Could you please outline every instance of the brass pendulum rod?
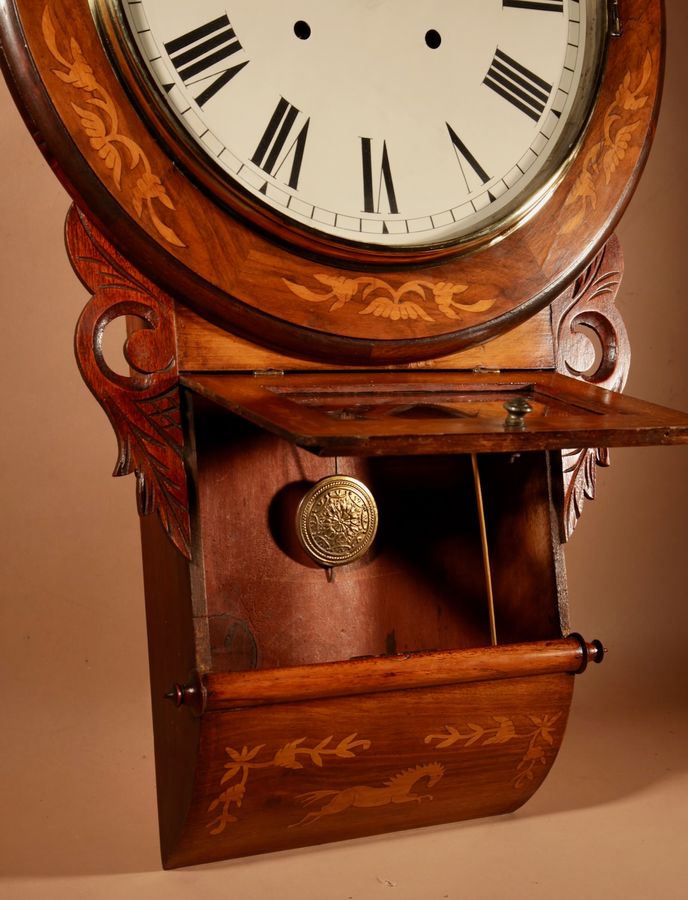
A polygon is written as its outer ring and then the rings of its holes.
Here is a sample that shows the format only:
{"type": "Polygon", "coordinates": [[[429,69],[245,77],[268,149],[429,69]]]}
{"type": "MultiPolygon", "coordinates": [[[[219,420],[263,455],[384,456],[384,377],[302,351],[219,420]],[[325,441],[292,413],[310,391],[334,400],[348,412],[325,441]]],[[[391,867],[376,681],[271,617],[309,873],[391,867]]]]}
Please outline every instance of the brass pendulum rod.
{"type": "Polygon", "coordinates": [[[488,605],[491,642],[492,646],[497,646],[497,638],[494,600],[486,525],[482,492],[477,456],[474,452],[471,457],[474,484],[480,529],[483,564],[488,605]]]}
{"type": "MultiPolygon", "coordinates": [[[[332,566],[327,566],[325,569],[327,582],[330,584],[334,583],[336,575],[335,568],[332,566]]],[[[334,469],[335,475],[339,475],[339,463],[338,456],[334,456],[334,469]]]]}

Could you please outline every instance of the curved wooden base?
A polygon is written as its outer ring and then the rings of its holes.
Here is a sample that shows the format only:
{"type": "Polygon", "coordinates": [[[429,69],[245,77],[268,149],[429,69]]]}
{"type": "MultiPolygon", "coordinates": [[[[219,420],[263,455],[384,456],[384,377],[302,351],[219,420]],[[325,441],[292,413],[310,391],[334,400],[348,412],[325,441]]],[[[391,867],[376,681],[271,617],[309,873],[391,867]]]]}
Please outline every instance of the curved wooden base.
{"type": "Polygon", "coordinates": [[[204,662],[205,621],[192,594],[201,574],[176,551],[156,517],[143,517],[142,528],[161,845],[164,866],[176,867],[514,811],[531,797],[549,772],[562,741],[572,696],[574,675],[602,657],[601,644],[585,644],[579,637],[528,640],[496,646],[376,656],[323,663],[234,671],[204,662]]]}
{"type": "MultiPolygon", "coordinates": [[[[174,867],[510,812],[527,802],[549,772],[562,741],[573,690],[573,675],[563,672],[461,684],[207,712],[200,717],[193,792],[184,823],[175,836],[168,836],[162,847],[164,866],[174,867]]],[[[577,664],[575,641],[571,641],[570,665],[577,664]]],[[[275,675],[289,680],[289,669],[275,675]]],[[[189,712],[179,708],[176,715],[189,716],[189,712]]]]}

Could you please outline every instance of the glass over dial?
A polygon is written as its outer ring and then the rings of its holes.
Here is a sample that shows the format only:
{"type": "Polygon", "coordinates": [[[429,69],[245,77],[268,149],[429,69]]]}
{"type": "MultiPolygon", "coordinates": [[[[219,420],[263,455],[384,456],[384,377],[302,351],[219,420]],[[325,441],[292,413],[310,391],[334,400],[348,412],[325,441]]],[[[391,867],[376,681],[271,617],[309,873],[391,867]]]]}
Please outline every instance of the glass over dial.
{"type": "Polygon", "coordinates": [[[172,134],[237,197],[272,219],[343,242],[385,248],[422,248],[487,240],[524,218],[553,186],[572,154],[594,99],[606,28],[606,3],[593,0],[264,0],[106,0],[106,5],[147,86],[151,103],[167,123],[167,142],[172,134]]]}

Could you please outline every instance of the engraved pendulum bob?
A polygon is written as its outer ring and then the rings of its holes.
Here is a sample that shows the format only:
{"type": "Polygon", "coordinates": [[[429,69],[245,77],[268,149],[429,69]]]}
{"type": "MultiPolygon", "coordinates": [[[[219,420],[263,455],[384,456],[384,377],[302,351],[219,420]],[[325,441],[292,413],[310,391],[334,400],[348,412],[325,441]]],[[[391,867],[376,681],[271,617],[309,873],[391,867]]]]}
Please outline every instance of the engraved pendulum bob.
{"type": "Polygon", "coordinates": [[[370,548],[377,532],[378,520],[377,506],[370,490],[358,479],[344,475],[333,475],[318,481],[303,498],[297,510],[296,523],[298,537],[304,549],[313,560],[323,566],[330,567],[348,564],[362,557],[370,548]]]}

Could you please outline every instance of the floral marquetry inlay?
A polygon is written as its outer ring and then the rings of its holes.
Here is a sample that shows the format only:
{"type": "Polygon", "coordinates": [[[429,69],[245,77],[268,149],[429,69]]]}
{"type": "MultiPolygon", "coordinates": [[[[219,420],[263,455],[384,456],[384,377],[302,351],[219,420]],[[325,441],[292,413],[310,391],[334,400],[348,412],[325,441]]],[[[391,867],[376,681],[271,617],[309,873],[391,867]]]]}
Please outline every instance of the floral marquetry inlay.
{"type": "Polygon", "coordinates": [[[425,744],[434,744],[436,749],[446,749],[456,745],[466,747],[475,746],[482,747],[508,744],[518,741],[526,742],[525,750],[517,762],[512,783],[515,789],[521,789],[528,781],[533,781],[539,768],[549,766],[548,752],[555,747],[555,728],[561,717],[560,713],[539,716],[531,715],[525,717],[527,725],[525,730],[519,730],[513,718],[505,716],[493,716],[490,721],[483,724],[471,722],[458,726],[446,725],[444,733],[428,735],[425,739],[425,744]]]}
{"type": "Polygon", "coordinates": [[[427,322],[435,322],[431,312],[449,319],[458,320],[464,315],[483,313],[491,309],[496,299],[481,300],[470,303],[460,303],[456,299],[469,289],[469,285],[423,280],[409,281],[396,288],[380,278],[374,277],[349,278],[344,276],[335,276],[320,273],[313,276],[325,289],[314,289],[284,279],[285,284],[300,299],[313,303],[329,303],[329,312],[336,312],[349,304],[356,307],[359,315],[370,315],[396,322],[406,320],[423,320],[427,322]]]}
{"type": "Polygon", "coordinates": [[[130,192],[131,202],[139,219],[143,219],[145,213],[160,236],[170,244],[180,247],[186,246],[173,229],[163,221],[158,212],[157,204],[161,204],[172,212],[175,208],[159,176],[154,173],[147,157],[140,145],[120,130],[118,110],[110,94],[98,81],[92,67],[83,54],[78,42],[73,37],[69,43],[69,54],[63,53],[58,46],[56,30],[47,5],[44,10],[42,22],[43,37],[52,56],[64,68],[52,70],[59,79],[85,95],[83,105],[72,102],[71,106],[79,117],[81,126],[88,137],[90,146],[109,170],[117,190],[122,192],[124,179],[134,182],[130,192]]]}
{"type": "Polygon", "coordinates": [[[560,230],[560,234],[568,234],[574,231],[582,222],[590,208],[596,209],[598,201],[599,174],[603,173],[605,185],[609,185],[615,172],[631,147],[634,134],[640,126],[640,121],[632,115],[645,106],[649,98],[645,92],[652,74],[652,57],[648,51],[645,58],[640,82],[633,88],[631,72],[627,72],[605,114],[602,139],[587,152],[584,161],[583,170],[575,182],[565,201],[565,207],[572,207],[573,211],[560,230]]]}

